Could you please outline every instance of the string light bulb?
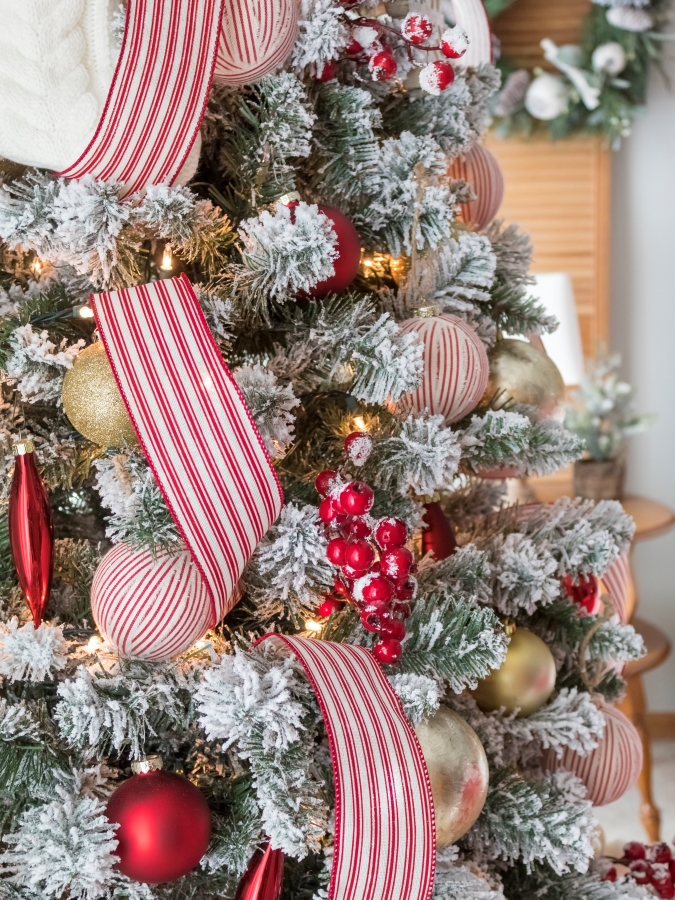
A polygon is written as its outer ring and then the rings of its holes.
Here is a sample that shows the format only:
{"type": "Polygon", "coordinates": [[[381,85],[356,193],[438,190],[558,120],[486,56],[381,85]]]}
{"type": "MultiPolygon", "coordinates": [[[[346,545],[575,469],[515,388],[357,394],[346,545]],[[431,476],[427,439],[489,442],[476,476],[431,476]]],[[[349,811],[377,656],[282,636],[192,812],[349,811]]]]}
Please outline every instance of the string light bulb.
{"type": "Polygon", "coordinates": [[[172,272],[174,263],[172,247],[170,243],[167,243],[164,247],[160,269],[165,272],[172,272]]]}
{"type": "Polygon", "coordinates": [[[81,318],[85,319],[89,319],[94,318],[94,312],[88,305],[83,305],[76,308],[77,315],[81,318]]]}
{"type": "Polygon", "coordinates": [[[317,633],[321,631],[323,626],[318,621],[311,619],[307,620],[306,619],[304,624],[306,631],[313,632],[317,633]]]}
{"type": "Polygon", "coordinates": [[[31,270],[36,277],[38,277],[42,274],[43,265],[42,261],[36,256],[32,262],[31,261],[30,268],[31,270]]]}
{"type": "Polygon", "coordinates": [[[358,415],[353,417],[353,426],[355,431],[366,432],[367,430],[366,422],[362,416],[358,415]]]}

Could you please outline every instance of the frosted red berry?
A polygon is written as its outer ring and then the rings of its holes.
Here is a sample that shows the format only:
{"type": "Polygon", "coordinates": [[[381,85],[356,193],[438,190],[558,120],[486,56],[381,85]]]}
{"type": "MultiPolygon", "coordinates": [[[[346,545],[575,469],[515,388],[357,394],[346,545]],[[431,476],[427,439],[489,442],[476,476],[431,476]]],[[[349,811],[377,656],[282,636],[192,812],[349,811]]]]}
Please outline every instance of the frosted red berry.
{"type": "Polygon", "coordinates": [[[356,569],[346,564],[341,567],[342,574],[345,578],[351,581],[357,580],[367,574],[368,569],[356,569]]]}
{"type": "Polygon", "coordinates": [[[381,602],[388,603],[392,598],[394,594],[394,587],[391,581],[380,574],[376,574],[371,576],[367,577],[367,582],[361,589],[361,595],[365,602],[381,602]]]}
{"type": "Polygon", "coordinates": [[[352,518],[344,525],[344,533],[355,539],[371,537],[372,531],[370,526],[364,519],[358,518],[352,518]]]}
{"type": "Polygon", "coordinates": [[[329,561],[335,565],[343,565],[346,561],[346,551],[348,544],[346,539],[339,537],[333,539],[327,544],[326,555],[329,561]]]}
{"type": "Polygon", "coordinates": [[[626,844],[623,849],[624,859],[632,861],[633,860],[646,859],[646,848],[644,844],[636,841],[633,841],[626,844]]]}
{"type": "Polygon", "coordinates": [[[368,65],[372,76],[375,81],[384,81],[389,80],[394,77],[397,71],[397,64],[392,52],[387,48],[377,52],[370,57],[368,65]]]}
{"type": "Polygon", "coordinates": [[[369,631],[374,632],[381,632],[386,621],[391,618],[391,613],[386,604],[382,603],[368,603],[360,611],[360,617],[364,628],[369,631]]]}
{"type": "Polygon", "coordinates": [[[379,521],[375,530],[375,537],[379,546],[385,549],[392,547],[404,546],[408,538],[408,530],[404,521],[398,518],[386,518],[379,521]]]}
{"type": "Polygon", "coordinates": [[[337,612],[342,610],[344,606],[344,602],[339,600],[340,599],[331,596],[327,596],[317,610],[317,614],[321,617],[328,618],[333,612],[337,612]]]}
{"type": "Polygon", "coordinates": [[[376,642],[373,648],[373,654],[377,661],[384,665],[393,665],[399,660],[402,652],[402,646],[400,641],[390,638],[385,638],[376,642]]]}
{"type": "Polygon", "coordinates": [[[422,14],[409,11],[402,25],[401,30],[403,37],[411,43],[418,45],[424,44],[431,36],[433,32],[433,26],[431,20],[426,16],[422,14]]]}
{"type": "Polygon", "coordinates": [[[411,609],[409,604],[403,601],[398,601],[394,603],[392,608],[394,613],[405,619],[409,617],[411,613],[411,609]]]}
{"type": "Polygon", "coordinates": [[[319,506],[319,516],[324,523],[329,524],[335,521],[340,514],[339,508],[332,498],[326,497],[321,502],[319,506]]]}
{"type": "Polygon", "coordinates": [[[417,583],[415,579],[411,577],[404,579],[395,583],[395,596],[397,600],[407,601],[413,599],[416,593],[417,583]]]}
{"type": "Polygon", "coordinates": [[[653,863],[669,863],[672,859],[672,853],[668,844],[664,842],[657,842],[649,846],[646,853],[646,858],[653,863]]]}
{"type": "Polygon", "coordinates": [[[647,885],[651,882],[653,875],[653,867],[645,860],[639,859],[631,862],[630,866],[631,874],[637,884],[647,885]]]}
{"type": "Polygon", "coordinates": [[[326,497],[330,490],[332,484],[338,476],[338,473],[334,470],[324,470],[315,478],[315,487],[317,491],[321,496],[326,497]]]}
{"type": "Polygon", "coordinates": [[[384,622],[381,631],[383,637],[389,638],[400,641],[405,637],[406,631],[405,625],[402,619],[391,616],[384,622]]]}
{"type": "Polygon", "coordinates": [[[350,434],[345,438],[343,448],[345,453],[355,466],[362,466],[366,462],[370,455],[373,445],[372,437],[366,432],[357,431],[350,434]]]}
{"type": "Polygon", "coordinates": [[[386,550],[381,554],[380,561],[380,569],[383,574],[397,581],[406,579],[412,570],[414,563],[414,558],[411,552],[405,547],[397,547],[386,550]]]}
{"type": "Polygon", "coordinates": [[[344,552],[344,563],[354,569],[366,571],[370,569],[375,559],[375,551],[371,544],[364,540],[348,541],[344,552]]]}
{"type": "Polygon", "coordinates": [[[359,516],[368,513],[372,507],[374,500],[374,493],[371,487],[364,482],[358,481],[354,481],[347,484],[340,493],[339,497],[340,505],[343,511],[350,515],[359,516]]]}
{"type": "Polygon", "coordinates": [[[352,38],[350,42],[345,48],[345,52],[350,55],[357,55],[362,52],[364,48],[362,46],[359,42],[352,38]]]}
{"type": "Polygon", "coordinates": [[[337,61],[331,60],[319,65],[317,69],[317,80],[324,82],[330,81],[336,78],[338,70],[337,61]]]}
{"type": "Polygon", "coordinates": [[[444,60],[437,60],[427,64],[420,72],[420,87],[427,92],[433,95],[437,95],[448,88],[454,81],[455,77],[455,73],[451,64],[444,60]]]}
{"type": "Polygon", "coordinates": [[[346,583],[337,577],[334,581],[333,588],[336,593],[343,596],[349,596],[350,592],[349,588],[346,583]]]}
{"type": "Polygon", "coordinates": [[[605,874],[602,879],[603,881],[616,882],[617,880],[617,871],[615,867],[611,867],[605,874]]]}
{"type": "Polygon", "coordinates": [[[453,59],[461,58],[467,51],[469,44],[468,36],[461,26],[455,26],[454,28],[448,29],[441,35],[440,46],[441,50],[446,57],[453,59]]]}

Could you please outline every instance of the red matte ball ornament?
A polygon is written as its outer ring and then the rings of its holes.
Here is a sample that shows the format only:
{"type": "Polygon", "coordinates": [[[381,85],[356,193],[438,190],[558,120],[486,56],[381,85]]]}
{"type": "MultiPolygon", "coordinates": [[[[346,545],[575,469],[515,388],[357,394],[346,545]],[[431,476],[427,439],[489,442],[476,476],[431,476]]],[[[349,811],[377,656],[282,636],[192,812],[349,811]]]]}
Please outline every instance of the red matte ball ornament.
{"type": "Polygon", "coordinates": [[[339,496],[340,505],[343,511],[351,515],[364,515],[369,512],[372,507],[374,500],[374,491],[364,482],[354,481],[349,483],[344,487],[339,496]]]}
{"type": "Polygon", "coordinates": [[[132,765],[133,776],[118,787],[108,801],[106,816],[110,821],[119,825],[115,835],[119,843],[115,853],[120,858],[117,867],[123,874],[135,881],[152,884],[174,881],[184,876],[197,866],[207,849],[211,835],[211,814],[204,796],[187,778],[161,769],[161,757],[153,756],[132,765]]]}
{"type": "Polygon", "coordinates": [[[361,257],[361,243],[359,235],[351,220],[338,209],[320,204],[318,208],[331,222],[334,231],[337,237],[335,248],[338,254],[334,262],[335,274],[315,285],[309,291],[310,296],[316,299],[321,299],[330,294],[340,293],[349,287],[358,273],[361,257]]]}
{"type": "Polygon", "coordinates": [[[8,515],[10,546],[20,585],[32,614],[35,629],[39,627],[50,596],[53,566],[54,537],[49,500],[37,469],[33,442],[28,440],[14,444],[15,465],[10,492],[8,515]]]}

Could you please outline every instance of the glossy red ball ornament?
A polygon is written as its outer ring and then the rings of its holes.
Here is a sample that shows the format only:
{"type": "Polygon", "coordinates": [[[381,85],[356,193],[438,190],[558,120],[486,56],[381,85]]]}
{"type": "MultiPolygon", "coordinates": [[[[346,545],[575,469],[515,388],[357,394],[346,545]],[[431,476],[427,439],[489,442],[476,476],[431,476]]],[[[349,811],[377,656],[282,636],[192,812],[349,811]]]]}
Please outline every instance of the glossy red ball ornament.
{"type": "Polygon", "coordinates": [[[419,13],[409,12],[404,20],[401,28],[401,32],[404,38],[411,43],[418,45],[424,44],[431,36],[433,32],[433,26],[431,20],[425,15],[419,13]]]}
{"type": "Polygon", "coordinates": [[[457,542],[452,528],[439,503],[433,502],[425,505],[424,521],[425,526],[422,532],[422,554],[433,553],[435,561],[441,561],[454,554],[457,548],[457,542]]]}
{"type": "Polygon", "coordinates": [[[354,539],[359,539],[371,537],[372,530],[369,524],[362,518],[353,518],[344,524],[344,533],[354,539]]]}
{"type": "Polygon", "coordinates": [[[365,583],[360,588],[360,595],[365,603],[388,603],[394,597],[394,586],[389,579],[380,574],[367,575],[363,580],[365,583]]]}
{"type": "Polygon", "coordinates": [[[369,570],[373,563],[375,558],[375,552],[373,547],[365,539],[347,542],[344,553],[344,560],[345,564],[356,570],[369,570]]]}
{"type": "Polygon", "coordinates": [[[374,493],[371,487],[364,482],[358,481],[354,481],[349,483],[344,487],[339,496],[340,505],[343,511],[348,514],[357,516],[364,515],[369,512],[372,507],[374,500],[374,493]]]}
{"type": "Polygon", "coordinates": [[[393,547],[403,546],[406,542],[408,538],[408,530],[405,522],[398,518],[387,518],[380,520],[375,530],[375,537],[379,546],[385,549],[393,547]]]}
{"type": "Polygon", "coordinates": [[[239,884],[235,896],[235,900],[280,900],[282,892],[284,856],[282,850],[272,850],[269,843],[263,848],[258,848],[251,859],[246,871],[239,884]]]}
{"type": "Polygon", "coordinates": [[[8,517],[10,547],[20,586],[31,612],[35,629],[40,626],[50,596],[53,566],[54,538],[50,507],[48,497],[36,466],[33,441],[27,440],[13,445],[15,461],[9,500],[8,517]]]}
{"type": "Polygon", "coordinates": [[[380,568],[382,573],[388,577],[396,581],[405,580],[411,572],[414,564],[414,558],[412,553],[405,547],[396,547],[385,550],[380,557],[380,568]]]}
{"type": "MultiPolygon", "coordinates": [[[[337,256],[333,261],[335,271],[333,275],[313,286],[307,293],[314,299],[321,299],[332,293],[339,293],[345,290],[352,282],[358,273],[361,257],[361,242],[358,232],[350,219],[339,210],[330,206],[319,204],[318,211],[327,217],[330,222],[337,239],[335,246],[337,256]]],[[[299,201],[299,195],[295,194],[295,199],[290,200],[287,204],[291,211],[291,222],[296,221],[293,210],[299,201]]]]}
{"type": "Polygon", "coordinates": [[[336,61],[332,60],[324,63],[317,67],[316,77],[318,81],[327,82],[335,79],[338,71],[338,66],[336,61]]]}
{"type": "Polygon", "coordinates": [[[347,560],[346,559],[346,551],[349,543],[343,538],[339,537],[328,542],[326,553],[328,560],[335,565],[343,566],[347,560]]]}
{"type": "Polygon", "coordinates": [[[455,74],[453,66],[447,60],[436,60],[429,63],[420,71],[419,82],[422,89],[435,96],[439,95],[442,91],[446,90],[455,81],[455,74]]]}
{"type": "Polygon", "coordinates": [[[152,767],[161,765],[161,757],[151,757],[141,763],[132,764],[132,769],[138,772],[118,787],[108,801],[106,815],[111,822],[120,824],[115,834],[119,844],[115,852],[119,859],[117,867],[123,874],[135,881],[151,884],[173,881],[182,877],[196,867],[207,849],[211,834],[211,815],[208,804],[198,788],[183,776],[152,767]]]}
{"type": "Polygon", "coordinates": [[[336,598],[329,595],[324,600],[322,604],[317,609],[317,613],[320,617],[327,618],[334,612],[340,612],[344,607],[344,602],[336,598]]]}
{"type": "Polygon", "coordinates": [[[406,634],[406,628],[402,619],[391,616],[383,624],[381,631],[382,637],[390,638],[398,641],[402,641],[406,634]]]}
{"type": "Polygon", "coordinates": [[[384,81],[389,80],[395,76],[397,71],[397,64],[393,54],[389,48],[385,48],[373,54],[370,58],[368,64],[373,80],[378,81],[384,81]]]}
{"type": "Polygon", "coordinates": [[[345,453],[354,465],[359,466],[364,465],[371,453],[373,445],[372,437],[366,432],[357,431],[350,434],[346,437],[344,442],[343,447],[345,453]]]}
{"type": "Polygon", "coordinates": [[[318,511],[319,516],[324,523],[329,524],[335,521],[340,514],[340,508],[333,498],[327,497],[320,502],[318,511]]]}
{"type": "Polygon", "coordinates": [[[393,665],[399,660],[402,652],[402,647],[401,642],[393,638],[384,638],[376,642],[373,648],[373,654],[377,661],[383,665],[393,665]]]}
{"type": "Polygon", "coordinates": [[[322,497],[326,497],[330,491],[331,487],[338,475],[338,473],[334,470],[324,470],[315,478],[315,487],[317,491],[322,497]]]}

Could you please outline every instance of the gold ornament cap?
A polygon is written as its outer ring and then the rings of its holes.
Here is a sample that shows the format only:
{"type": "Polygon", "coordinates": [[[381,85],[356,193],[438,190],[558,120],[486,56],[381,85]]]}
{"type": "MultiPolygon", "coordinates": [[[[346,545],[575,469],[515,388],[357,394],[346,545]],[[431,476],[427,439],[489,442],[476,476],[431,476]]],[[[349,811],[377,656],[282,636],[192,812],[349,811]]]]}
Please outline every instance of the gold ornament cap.
{"type": "Polygon", "coordinates": [[[428,302],[416,307],[413,311],[413,318],[432,318],[441,315],[443,311],[443,307],[439,304],[430,301],[428,302]]]}
{"type": "Polygon", "coordinates": [[[13,445],[13,455],[16,456],[24,455],[35,452],[35,446],[32,440],[28,439],[27,440],[18,442],[13,445]]]}
{"type": "Polygon", "coordinates": [[[159,771],[163,769],[163,759],[161,755],[155,754],[143,758],[137,761],[131,762],[131,767],[133,774],[146,774],[153,771],[159,771]]]}
{"type": "Polygon", "coordinates": [[[280,202],[287,207],[291,202],[301,201],[301,195],[298,191],[293,191],[285,194],[280,197],[278,202],[280,202]]]}

